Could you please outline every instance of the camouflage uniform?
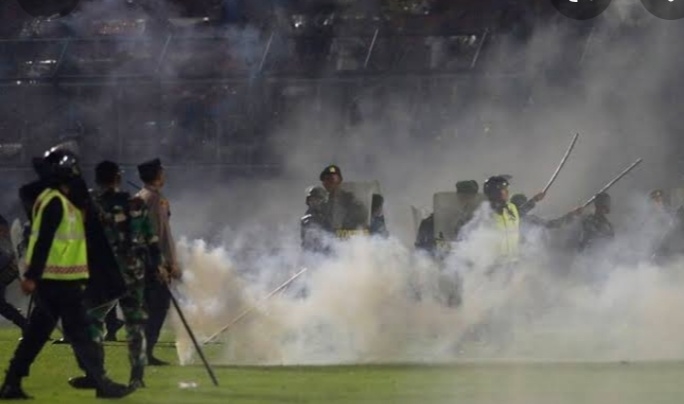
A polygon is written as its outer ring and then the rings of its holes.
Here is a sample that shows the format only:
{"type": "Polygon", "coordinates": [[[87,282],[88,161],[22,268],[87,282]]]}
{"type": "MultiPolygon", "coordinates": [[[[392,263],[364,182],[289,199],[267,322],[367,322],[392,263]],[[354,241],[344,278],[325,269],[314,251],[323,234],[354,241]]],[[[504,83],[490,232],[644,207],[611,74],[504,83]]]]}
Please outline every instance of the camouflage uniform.
{"type": "MultiPolygon", "coordinates": [[[[130,365],[134,368],[144,366],[147,360],[146,353],[145,326],[148,317],[144,301],[145,275],[147,265],[155,267],[154,262],[159,262],[158,238],[154,232],[145,202],[139,197],[131,197],[130,193],[109,190],[93,194],[93,199],[99,210],[107,237],[116,256],[127,287],[126,293],[118,300],[123,313],[128,344],[130,365]]],[[[104,319],[113,306],[104,307],[100,306],[90,311],[97,323],[94,337],[100,340],[105,336],[104,319]]]]}

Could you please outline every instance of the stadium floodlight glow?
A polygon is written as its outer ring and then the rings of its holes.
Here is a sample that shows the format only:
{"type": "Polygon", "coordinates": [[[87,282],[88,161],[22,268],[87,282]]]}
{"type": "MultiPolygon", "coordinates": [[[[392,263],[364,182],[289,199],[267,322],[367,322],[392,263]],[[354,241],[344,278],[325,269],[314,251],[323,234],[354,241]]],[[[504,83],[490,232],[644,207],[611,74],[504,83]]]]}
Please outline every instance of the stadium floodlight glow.
{"type": "Polygon", "coordinates": [[[33,17],[40,18],[50,18],[66,16],[72,12],[79,4],[81,0],[17,0],[22,9],[27,13],[33,17]]]}

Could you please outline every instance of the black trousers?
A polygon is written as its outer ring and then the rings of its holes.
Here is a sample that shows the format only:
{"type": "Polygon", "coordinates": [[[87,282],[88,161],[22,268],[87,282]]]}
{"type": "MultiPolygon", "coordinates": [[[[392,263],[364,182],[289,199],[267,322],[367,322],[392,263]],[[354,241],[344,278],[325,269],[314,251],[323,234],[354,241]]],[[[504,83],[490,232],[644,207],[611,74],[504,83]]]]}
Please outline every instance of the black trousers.
{"type": "Polygon", "coordinates": [[[170,307],[171,298],[168,286],[153,278],[146,280],[145,293],[145,301],[148,313],[148,320],[146,325],[145,334],[147,345],[147,350],[148,358],[152,356],[153,350],[159,338],[160,333],[170,307]]]}
{"type": "Polygon", "coordinates": [[[7,302],[5,297],[6,293],[6,285],[0,284],[0,316],[4,317],[9,320],[20,328],[24,329],[26,325],[26,320],[19,311],[19,310],[7,302]]]}
{"type": "Polygon", "coordinates": [[[40,281],[34,293],[35,304],[22,340],[16,349],[8,371],[8,376],[19,378],[28,376],[30,367],[48,340],[58,321],[61,320],[64,333],[69,340],[78,362],[82,364],[94,378],[98,382],[102,381],[105,375],[104,366],[104,353],[101,345],[94,341],[89,334],[89,322],[83,302],[86,283],[78,281],[40,281]]]}

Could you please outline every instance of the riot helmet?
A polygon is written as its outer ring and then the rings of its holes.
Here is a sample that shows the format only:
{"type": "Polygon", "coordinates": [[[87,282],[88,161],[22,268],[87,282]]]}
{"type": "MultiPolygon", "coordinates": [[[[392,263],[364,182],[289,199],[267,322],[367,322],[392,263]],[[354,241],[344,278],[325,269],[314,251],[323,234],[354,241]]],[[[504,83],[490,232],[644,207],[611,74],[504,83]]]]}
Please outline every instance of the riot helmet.
{"type": "Polygon", "coordinates": [[[483,191],[489,200],[493,202],[506,202],[507,197],[503,197],[502,191],[507,190],[509,185],[509,180],[504,176],[494,176],[487,179],[483,185],[483,191]]]}
{"type": "Polygon", "coordinates": [[[81,172],[76,154],[71,151],[64,148],[54,147],[45,152],[42,161],[38,166],[34,160],[34,167],[41,178],[47,180],[59,183],[65,183],[81,176],[81,172]]]}

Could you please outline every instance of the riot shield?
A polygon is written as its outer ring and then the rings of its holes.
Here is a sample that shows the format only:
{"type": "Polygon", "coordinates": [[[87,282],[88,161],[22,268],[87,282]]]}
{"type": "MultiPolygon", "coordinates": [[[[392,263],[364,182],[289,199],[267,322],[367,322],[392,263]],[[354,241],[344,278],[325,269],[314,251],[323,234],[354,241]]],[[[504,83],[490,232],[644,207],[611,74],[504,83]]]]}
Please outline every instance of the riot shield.
{"type": "Polygon", "coordinates": [[[411,234],[417,235],[422,221],[425,217],[422,210],[414,206],[411,206],[412,219],[413,227],[413,233],[411,234]]]}
{"type": "Polygon", "coordinates": [[[372,200],[373,194],[381,194],[379,182],[375,181],[367,182],[344,182],[340,190],[335,195],[331,195],[328,203],[331,204],[331,224],[338,236],[346,237],[347,233],[367,232],[370,225],[372,200]]]}
{"type": "Polygon", "coordinates": [[[485,199],[483,195],[479,194],[472,196],[465,195],[460,195],[455,192],[441,192],[434,194],[433,198],[434,210],[434,234],[436,240],[449,241],[455,241],[457,236],[457,231],[471,219],[473,214],[485,199]]]}

